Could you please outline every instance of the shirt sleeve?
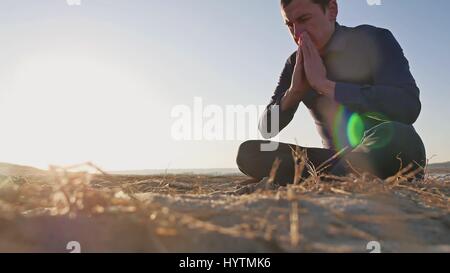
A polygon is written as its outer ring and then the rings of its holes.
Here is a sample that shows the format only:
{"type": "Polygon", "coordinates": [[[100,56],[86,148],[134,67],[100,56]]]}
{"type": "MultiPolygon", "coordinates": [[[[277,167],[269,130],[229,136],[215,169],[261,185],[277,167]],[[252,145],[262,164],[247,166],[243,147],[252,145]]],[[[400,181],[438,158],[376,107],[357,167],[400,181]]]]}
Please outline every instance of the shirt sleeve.
{"type": "Polygon", "coordinates": [[[335,92],[335,100],[352,110],[379,119],[390,121],[396,121],[408,124],[413,124],[417,119],[421,110],[421,103],[419,98],[420,92],[410,71],[409,63],[405,56],[401,47],[390,31],[383,29],[379,29],[374,37],[371,41],[369,49],[370,63],[372,74],[372,85],[364,85],[349,83],[337,82],[335,92]]]}
{"type": "Polygon", "coordinates": [[[269,139],[274,137],[280,133],[292,120],[299,106],[293,108],[286,111],[281,111],[281,101],[288,89],[290,88],[292,76],[295,64],[296,59],[296,53],[293,53],[288,59],[282,72],[279,79],[277,86],[269,104],[266,108],[260,119],[259,126],[259,130],[261,134],[265,139],[269,139]],[[278,114],[278,124],[274,124],[272,120],[272,116],[275,115],[276,110],[278,114]]]}

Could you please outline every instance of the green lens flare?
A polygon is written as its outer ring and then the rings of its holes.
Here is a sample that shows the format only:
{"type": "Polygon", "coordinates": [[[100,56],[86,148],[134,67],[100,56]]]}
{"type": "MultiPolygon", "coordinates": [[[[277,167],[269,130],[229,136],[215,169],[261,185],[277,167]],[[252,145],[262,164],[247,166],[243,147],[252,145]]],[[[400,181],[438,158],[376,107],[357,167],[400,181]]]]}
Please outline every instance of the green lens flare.
{"type": "Polygon", "coordinates": [[[365,128],[364,123],[362,119],[358,114],[354,113],[355,114],[352,114],[348,122],[347,127],[347,135],[349,142],[352,147],[355,147],[359,145],[364,135],[365,128]]]}
{"type": "Polygon", "coordinates": [[[392,140],[394,134],[394,130],[393,123],[387,122],[383,123],[376,127],[376,133],[374,137],[370,137],[374,139],[374,140],[370,142],[370,145],[371,149],[377,149],[384,148],[390,144],[392,140]]]}
{"type": "Polygon", "coordinates": [[[333,138],[334,146],[339,150],[343,148],[343,144],[339,135],[340,129],[341,126],[345,119],[345,108],[341,105],[340,105],[335,115],[333,127],[333,138]]]}
{"type": "Polygon", "coordinates": [[[333,124],[332,138],[335,149],[340,150],[346,147],[350,146],[354,148],[360,145],[364,137],[367,135],[371,139],[366,139],[364,145],[369,146],[373,149],[384,148],[391,142],[394,133],[393,130],[392,125],[388,124],[382,121],[389,120],[387,117],[379,113],[370,112],[363,115],[353,112],[341,105],[340,105],[335,114],[333,124]],[[373,135],[370,127],[366,128],[366,124],[363,117],[367,117],[376,121],[381,121],[378,125],[385,124],[381,127],[374,125],[376,130],[377,134],[373,135]]]}

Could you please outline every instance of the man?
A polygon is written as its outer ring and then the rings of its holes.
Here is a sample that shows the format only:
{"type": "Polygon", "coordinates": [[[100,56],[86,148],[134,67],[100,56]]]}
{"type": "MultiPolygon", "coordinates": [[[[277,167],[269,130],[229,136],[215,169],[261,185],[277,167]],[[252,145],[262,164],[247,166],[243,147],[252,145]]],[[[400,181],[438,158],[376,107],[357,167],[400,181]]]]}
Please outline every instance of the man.
{"type": "MultiPolygon", "coordinates": [[[[351,28],[339,25],[336,21],[338,13],[338,5],[336,0],[281,0],[282,14],[293,38],[298,47],[297,51],[288,58],[271,101],[262,117],[259,129],[266,139],[274,137],[291,122],[300,104],[304,103],[314,119],[322,139],[325,148],[299,148],[305,151],[309,162],[316,168],[324,166],[323,172],[331,175],[342,176],[352,173],[369,173],[384,179],[394,175],[407,166],[416,168],[415,178],[422,178],[426,159],[425,149],[421,139],[412,125],[417,119],[421,110],[418,88],[409,68],[409,64],[403,53],[402,49],[389,30],[366,25],[351,28]]],[[[237,164],[241,171],[252,178],[259,179],[268,177],[275,159],[281,160],[276,177],[276,182],[281,185],[293,182],[296,162],[291,152],[298,147],[292,145],[257,140],[244,142],[240,147],[237,158],[237,164]],[[262,145],[275,144],[276,149],[272,151],[264,151],[262,145]]],[[[307,177],[309,172],[305,171],[302,176],[307,177]]]]}

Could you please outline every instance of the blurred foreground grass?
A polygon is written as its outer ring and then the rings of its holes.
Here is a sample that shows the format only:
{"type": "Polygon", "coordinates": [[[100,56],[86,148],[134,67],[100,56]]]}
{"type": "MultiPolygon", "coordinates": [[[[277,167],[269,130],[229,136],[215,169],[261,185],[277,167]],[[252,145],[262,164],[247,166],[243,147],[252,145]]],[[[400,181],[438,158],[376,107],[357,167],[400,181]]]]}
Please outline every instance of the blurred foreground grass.
{"type": "Polygon", "coordinates": [[[450,252],[450,222],[449,211],[450,175],[428,173],[425,180],[409,182],[400,175],[387,180],[377,179],[364,175],[333,179],[315,176],[295,185],[270,189],[260,189],[245,195],[235,194],[246,185],[244,176],[169,175],[141,176],[123,175],[110,175],[97,169],[97,174],[73,172],[66,168],[53,167],[47,171],[11,167],[7,170],[0,168],[4,175],[0,175],[0,252],[68,252],[65,247],[69,241],[80,241],[82,252],[368,252],[365,247],[369,241],[379,241],[384,252],[450,252]]]}

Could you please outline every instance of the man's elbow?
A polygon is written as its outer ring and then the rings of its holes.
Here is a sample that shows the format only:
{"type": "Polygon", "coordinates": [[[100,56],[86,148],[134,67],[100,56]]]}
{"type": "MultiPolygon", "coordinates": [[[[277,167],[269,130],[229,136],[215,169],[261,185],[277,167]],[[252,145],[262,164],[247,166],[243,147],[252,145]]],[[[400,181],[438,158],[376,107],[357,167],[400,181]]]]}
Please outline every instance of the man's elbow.
{"type": "Polygon", "coordinates": [[[259,121],[258,128],[260,133],[263,138],[267,140],[275,137],[279,134],[282,129],[280,122],[280,118],[279,114],[275,114],[273,107],[272,109],[267,109],[261,117],[259,121]]]}
{"type": "Polygon", "coordinates": [[[262,117],[260,121],[258,127],[258,129],[262,137],[267,140],[273,138],[277,136],[279,132],[279,130],[272,130],[271,126],[270,125],[265,119],[265,117],[262,117]]]}

